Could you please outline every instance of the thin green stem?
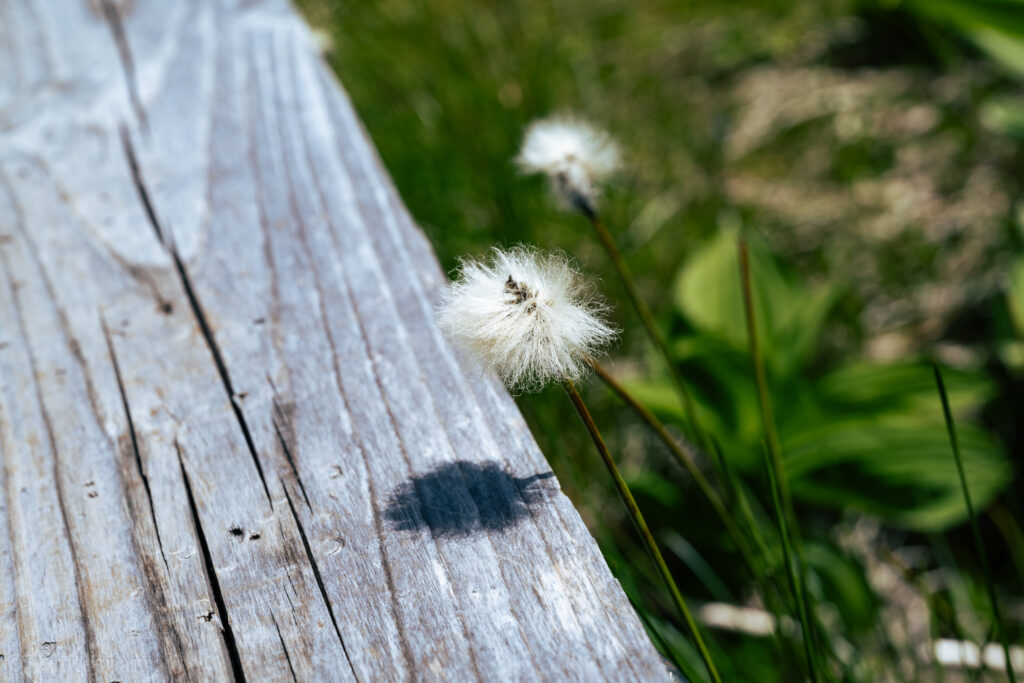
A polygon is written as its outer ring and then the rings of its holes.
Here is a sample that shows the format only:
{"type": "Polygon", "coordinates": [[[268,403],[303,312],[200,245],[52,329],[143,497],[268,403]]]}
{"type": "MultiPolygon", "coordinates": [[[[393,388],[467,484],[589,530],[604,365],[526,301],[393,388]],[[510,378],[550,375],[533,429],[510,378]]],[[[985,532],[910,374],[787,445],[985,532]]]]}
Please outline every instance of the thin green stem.
{"type": "Polygon", "coordinates": [[[777,472],[774,460],[770,455],[766,446],[764,451],[772,502],[779,527],[785,565],[788,578],[795,596],[803,635],[803,643],[810,677],[813,682],[818,680],[811,623],[808,610],[797,569],[794,565],[787,520],[782,504],[779,483],[779,472],[777,472]]]}
{"type": "Polygon", "coordinates": [[[787,569],[791,575],[795,597],[799,608],[811,680],[817,682],[818,670],[813,636],[814,630],[808,605],[804,569],[804,561],[800,536],[781,453],[781,448],[773,414],[763,357],[758,340],[748,248],[745,238],[740,237],[738,243],[738,255],[750,354],[753,362],[760,409],[766,437],[766,450],[769,461],[773,489],[777,486],[779,501],[780,532],[783,542],[787,569]],[[797,561],[795,569],[788,549],[790,543],[796,553],[797,561]]]}
{"type": "Polygon", "coordinates": [[[717,683],[722,682],[693,616],[685,602],[666,564],[659,548],[627,484],[618,469],[594,421],[572,381],[567,379],[563,383],[568,395],[583,422],[612,478],[630,517],[641,536],[671,595],[674,602],[692,635],[695,644],[713,681],[717,683]]]}
{"type": "Polygon", "coordinates": [[[740,237],[738,241],[739,263],[750,354],[753,361],[758,399],[769,453],[780,476],[779,482],[781,499],[792,529],[795,548],[802,565],[802,542],[786,474],[769,391],[764,361],[758,338],[748,248],[745,237],[740,237]]]}
{"type": "MultiPolygon", "coordinates": [[[[752,290],[748,248],[746,239],[742,237],[738,240],[739,260],[750,354],[753,362],[760,409],[769,452],[774,461],[780,460],[781,449],[769,394],[764,362],[758,339],[756,318],[752,290]]],[[[793,519],[788,483],[784,477],[779,481],[782,500],[787,514],[793,519]]],[[[780,461],[773,464],[781,472],[785,472],[780,461]]]]}
{"type": "MultiPolygon", "coordinates": [[[[756,583],[761,589],[765,602],[778,622],[782,612],[778,598],[774,595],[766,573],[757,561],[746,536],[724,502],[695,463],[692,447],[679,441],[652,412],[640,403],[596,360],[591,359],[590,363],[599,377],[650,426],[689,473],[712,505],[736,544],[756,583]]],[[[742,490],[736,490],[737,502],[751,529],[760,553],[767,566],[770,555],[742,490]]],[[[781,639],[780,631],[776,631],[776,638],[781,639]]],[[[722,467],[728,467],[723,458],[722,467]]]]}
{"type": "Polygon", "coordinates": [[[743,483],[736,474],[731,463],[719,452],[716,445],[715,451],[721,468],[724,474],[724,480],[730,483],[731,494],[737,507],[751,534],[759,554],[764,560],[767,567],[771,567],[771,554],[763,534],[760,522],[756,518],[752,509],[743,483]]]}
{"type": "Polygon", "coordinates": [[[591,360],[591,365],[599,377],[649,426],[668,448],[675,458],[689,473],[698,487],[710,503],[725,526],[755,578],[760,575],[748,542],[731,513],[727,509],[722,499],[696,464],[693,451],[671,434],[660,420],[648,409],[636,400],[599,362],[591,360]]]}
{"type": "Polygon", "coordinates": [[[580,209],[588,219],[614,266],[631,302],[653,343],[662,356],[667,366],[689,422],[697,441],[705,450],[710,451],[710,444],[707,434],[701,424],[693,399],[679,370],[678,365],[672,357],[665,339],[654,319],[652,312],[640,295],[627,263],[622,256],[611,234],[595,211],[587,205],[580,209]]]}
{"type": "Polygon", "coordinates": [[[933,362],[933,370],[942,405],[944,417],[970,522],[972,532],[988,595],[991,605],[995,631],[1003,649],[1006,662],[1006,670],[1011,683],[1016,683],[1016,676],[1012,662],[1010,650],[1002,620],[992,574],[975,512],[970,495],[951,410],[945,385],[938,365],[933,362]]]}

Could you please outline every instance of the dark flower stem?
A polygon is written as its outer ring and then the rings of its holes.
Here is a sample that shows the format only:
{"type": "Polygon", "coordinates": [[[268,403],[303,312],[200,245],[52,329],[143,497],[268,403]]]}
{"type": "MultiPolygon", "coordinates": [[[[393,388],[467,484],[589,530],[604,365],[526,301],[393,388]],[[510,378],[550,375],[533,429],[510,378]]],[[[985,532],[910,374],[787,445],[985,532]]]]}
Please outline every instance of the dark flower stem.
{"type": "Polygon", "coordinates": [[[942,405],[944,417],[970,522],[972,533],[992,610],[995,631],[1003,649],[1006,662],[1006,670],[1011,683],[1016,683],[1016,676],[1011,658],[1011,654],[1004,628],[992,574],[980,529],[970,495],[953,419],[944,382],[938,365],[933,362],[933,370],[942,405]]]}
{"type": "Polygon", "coordinates": [[[562,383],[570,399],[583,422],[614,482],[618,492],[631,518],[669,591],[676,606],[690,631],[694,642],[714,683],[722,682],[693,616],[685,602],[666,564],[659,548],[627,484],[618,469],[594,421],[572,381],[567,379],[562,383]]]}
{"type": "Polygon", "coordinates": [[[698,487],[708,500],[722,521],[748,566],[755,575],[759,574],[752,552],[746,538],[721,498],[697,465],[692,450],[669,432],[661,421],[648,409],[640,403],[597,361],[591,360],[591,365],[599,377],[652,429],[668,448],[675,458],[689,473],[698,487]]]}
{"type": "Polygon", "coordinates": [[[811,681],[818,681],[818,665],[815,654],[814,630],[807,598],[803,558],[800,537],[781,454],[781,448],[775,424],[768,388],[764,361],[758,341],[751,277],[748,246],[745,238],[740,237],[738,244],[739,264],[750,352],[754,368],[760,408],[766,437],[765,451],[768,462],[769,477],[780,530],[787,570],[790,577],[799,613],[811,681]],[[791,551],[795,551],[797,562],[793,562],[791,551]]]}
{"type": "MultiPolygon", "coordinates": [[[[691,475],[718,514],[737,547],[755,581],[761,588],[766,603],[778,622],[782,613],[779,601],[772,591],[762,565],[757,562],[748,540],[741,530],[735,518],[725,505],[724,501],[697,466],[692,445],[687,444],[671,434],[660,420],[633,396],[596,360],[590,359],[590,364],[601,379],[629,406],[646,422],[665,444],[679,462],[691,475]]],[[[770,554],[761,536],[759,528],[751,513],[742,491],[737,490],[738,503],[757,542],[760,554],[766,563],[770,561],[770,554]]],[[[777,644],[782,642],[777,638],[780,632],[776,631],[777,644]]]]}
{"type": "Polygon", "coordinates": [[[626,290],[631,303],[641,320],[648,334],[667,366],[696,440],[704,450],[710,452],[710,443],[706,433],[701,424],[694,402],[676,363],[671,354],[665,339],[654,319],[652,312],[640,295],[634,279],[611,234],[589,201],[576,201],[577,207],[590,222],[599,240],[608,254],[626,290]]]}

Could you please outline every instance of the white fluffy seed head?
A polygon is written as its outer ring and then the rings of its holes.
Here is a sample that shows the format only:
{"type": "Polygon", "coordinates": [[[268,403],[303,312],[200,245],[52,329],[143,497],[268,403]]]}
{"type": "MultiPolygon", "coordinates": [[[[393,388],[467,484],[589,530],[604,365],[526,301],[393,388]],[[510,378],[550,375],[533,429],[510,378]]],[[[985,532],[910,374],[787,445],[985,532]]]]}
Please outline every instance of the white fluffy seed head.
{"type": "Polygon", "coordinates": [[[608,134],[580,120],[562,117],[535,121],[528,128],[516,163],[523,173],[545,173],[550,180],[553,193],[567,206],[589,212],[593,212],[597,195],[602,183],[618,169],[619,155],[617,147],[608,134]]]}
{"type": "Polygon", "coordinates": [[[587,359],[614,338],[616,332],[605,319],[606,306],[597,299],[567,257],[560,253],[541,254],[530,248],[519,247],[509,250],[493,249],[488,260],[465,259],[461,262],[456,279],[444,290],[437,314],[439,325],[448,338],[469,352],[485,370],[495,372],[511,391],[535,391],[551,380],[577,379],[588,369],[587,359]]]}

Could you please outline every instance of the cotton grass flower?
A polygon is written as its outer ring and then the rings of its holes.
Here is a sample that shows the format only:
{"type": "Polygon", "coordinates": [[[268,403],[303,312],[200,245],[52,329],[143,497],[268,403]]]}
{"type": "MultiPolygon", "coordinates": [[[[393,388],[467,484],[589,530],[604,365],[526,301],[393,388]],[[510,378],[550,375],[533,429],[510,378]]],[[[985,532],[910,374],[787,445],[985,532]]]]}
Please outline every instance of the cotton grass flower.
{"type": "Polygon", "coordinates": [[[463,259],[456,280],[444,290],[437,313],[440,327],[450,339],[468,351],[485,369],[494,371],[512,391],[536,389],[551,381],[560,381],[590,435],[626,507],[693,638],[714,683],[722,683],[696,623],[627,484],[621,474],[574,382],[584,373],[594,352],[614,337],[616,331],[603,319],[606,307],[595,298],[578,272],[562,253],[542,254],[525,246],[509,250],[493,249],[488,260],[463,259]]]}
{"type": "Polygon", "coordinates": [[[439,325],[448,338],[469,352],[485,370],[492,371],[513,391],[532,391],[549,382],[579,379],[588,368],[588,359],[615,336],[615,331],[604,319],[606,308],[595,296],[565,255],[557,252],[542,254],[525,246],[509,250],[493,249],[488,260],[465,259],[461,262],[456,280],[444,291],[437,314],[439,325]]]}
{"type": "Polygon", "coordinates": [[[593,213],[597,194],[602,183],[617,170],[619,163],[619,153],[616,145],[606,133],[585,122],[571,118],[560,117],[535,121],[528,128],[516,163],[524,173],[543,173],[549,178],[553,192],[563,203],[586,214],[593,213]]]}
{"type": "Polygon", "coordinates": [[[596,205],[596,197],[601,185],[619,166],[619,153],[613,140],[604,132],[578,119],[562,117],[555,117],[534,122],[528,128],[516,163],[523,172],[547,174],[552,190],[562,203],[578,211],[587,218],[621,279],[631,302],[652,341],[664,359],[689,422],[690,431],[706,450],[710,450],[710,442],[702,426],[693,401],[680,370],[648,306],[644,300],[612,234],[603,222],[596,205]]]}

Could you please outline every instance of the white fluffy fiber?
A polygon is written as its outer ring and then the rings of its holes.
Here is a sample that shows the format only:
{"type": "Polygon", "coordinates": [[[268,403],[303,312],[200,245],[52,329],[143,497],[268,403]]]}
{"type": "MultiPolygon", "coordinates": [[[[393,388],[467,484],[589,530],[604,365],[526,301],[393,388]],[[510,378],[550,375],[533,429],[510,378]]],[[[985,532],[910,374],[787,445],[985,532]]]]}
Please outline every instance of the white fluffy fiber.
{"type": "Polygon", "coordinates": [[[488,260],[464,259],[460,266],[457,279],[445,289],[437,313],[439,325],[449,339],[465,349],[487,370],[493,371],[513,391],[535,390],[552,380],[577,379],[587,370],[587,358],[615,337],[615,331],[604,318],[606,307],[591,295],[591,291],[566,256],[560,253],[541,254],[525,246],[509,250],[493,249],[488,260]]]}
{"type": "Polygon", "coordinates": [[[533,122],[528,128],[516,163],[523,172],[546,174],[557,197],[569,205],[578,208],[580,204],[592,211],[600,184],[618,169],[619,151],[612,139],[604,132],[578,119],[557,117],[533,122]]]}

